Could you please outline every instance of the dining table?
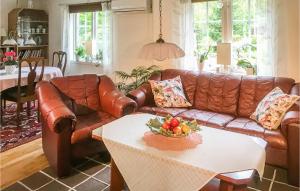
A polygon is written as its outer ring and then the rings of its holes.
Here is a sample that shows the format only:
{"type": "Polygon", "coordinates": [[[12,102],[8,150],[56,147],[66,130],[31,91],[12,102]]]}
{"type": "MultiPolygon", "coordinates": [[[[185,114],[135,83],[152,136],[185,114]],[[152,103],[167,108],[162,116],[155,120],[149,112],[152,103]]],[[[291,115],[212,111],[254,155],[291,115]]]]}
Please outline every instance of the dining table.
{"type": "MultiPolygon", "coordinates": [[[[0,70],[0,92],[8,88],[18,85],[18,69],[13,73],[9,74],[3,69],[4,70],[0,70]]],[[[45,66],[44,69],[43,80],[49,81],[50,80],[55,77],[62,77],[63,75],[61,71],[58,67],[45,66]]],[[[21,72],[21,85],[26,85],[27,83],[27,77],[30,70],[30,68],[28,67],[22,67],[21,72]]],[[[36,71],[37,75],[37,79],[38,78],[41,72],[41,68],[43,67],[37,67],[36,71]]]]}

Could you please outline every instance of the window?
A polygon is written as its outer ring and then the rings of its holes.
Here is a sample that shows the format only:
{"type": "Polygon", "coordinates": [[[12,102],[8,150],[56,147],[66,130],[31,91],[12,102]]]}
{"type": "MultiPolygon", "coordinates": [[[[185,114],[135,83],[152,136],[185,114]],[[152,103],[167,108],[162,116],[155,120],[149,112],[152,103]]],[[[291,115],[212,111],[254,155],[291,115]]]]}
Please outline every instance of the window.
{"type": "Polygon", "coordinates": [[[103,12],[100,11],[98,6],[93,6],[89,4],[83,4],[85,5],[80,5],[68,8],[70,9],[70,30],[71,60],[84,61],[87,59],[90,61],[96,61],[101,59],[102,51],[103,37],[102,28],[103,28],[102,24],[103,12]]]}
{"type": "Polygon", "coordinates": [[[222,25],[221,14],[221,10],[218,5],[218,1],[210,1],[206,2],[196,3],[194,5],[194,29],[196,36],[196,46],[197,50],[196,51],[201,54],[209,50],[210,48],[210,58],[209,56],[210,62],[215,62],[216,54],[216,49],[217,43],[221,41],[222,39],[222,30],[221,32],[222,25]]]}
{"type": "Polygon", "coordinates": [[[216,46],[218,42],[220,42],[226,38],[232,41],[232,48],[233,64],[237,63],[240,60],[245,59],[255,66],[257,63],[257,55],[259,51],[257,47],[257,43],[259,36],[263,35],[262,33],[264,30],[261,24],[265,20],[266,0],[228,0],[228,7],[226,3],[221,4],[220,1],[204,1],[193,3],[194,11],[194,30],[196,35],[197,47],[196,51],[202,53],[208,50],[208,46],[212,47],[208,57],[208,63],[216,64],[216,46]],[[224,19],[222,11],[228,11],[230,16],[225,18],[224,19]],[[230,27],[227,35],[225,29],[222,36],[222,28],[230,27]]]}

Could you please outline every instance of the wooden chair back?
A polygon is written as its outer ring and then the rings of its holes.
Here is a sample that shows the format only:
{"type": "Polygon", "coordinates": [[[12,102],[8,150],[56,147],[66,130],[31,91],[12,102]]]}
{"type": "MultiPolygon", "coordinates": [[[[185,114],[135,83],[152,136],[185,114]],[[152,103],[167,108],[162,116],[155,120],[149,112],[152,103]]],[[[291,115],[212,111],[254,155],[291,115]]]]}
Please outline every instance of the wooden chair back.
{"type": "Polygon", "coordinates": [[[34,58],[24,59],[19,62],[18,81],[18,93],[17,91],[18,99],[19,99],[24,96],[21,95],[22,79],[22,68],[27,67],[29,67],[29,72],[27,78],[26,94],[25,97],[31,97],[35,95],[35,84],[43,79],[45,63],[44,62],[44,58],[42,57],[37,57],[39,58],[34,58]],[[37,72],[37,67],[39,70],[39,75],[37,72]],[[38,80],[37,78],[38,75],[38,80]],[[39,64],[39,68],[38,66],[39,64]]]}
{"type": "Polygon", "coordinates": [[[67,53],[62,51],[55,51],[54,53],[53,51],[52,62],[52,66],[55,66],[61,69],[63,75],[64,75],[67,63],[67,53]],[[55,64],[56,61],[56,66],[55,64]]]}

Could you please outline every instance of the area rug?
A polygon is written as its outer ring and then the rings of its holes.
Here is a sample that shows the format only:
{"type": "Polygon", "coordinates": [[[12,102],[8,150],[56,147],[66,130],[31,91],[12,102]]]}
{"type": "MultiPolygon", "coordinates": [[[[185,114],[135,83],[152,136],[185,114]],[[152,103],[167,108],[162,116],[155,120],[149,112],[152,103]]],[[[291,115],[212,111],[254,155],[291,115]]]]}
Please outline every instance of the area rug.
{"type": "Polygon", "coordinates": [[[3,116],[3,121],[0,130],[0,152],[2,152],[13,148],[18,146],[29,142],[41,137],[41,123],[38,122],[37,115],[37,111],[36,107],[32,104],[31,108],[31,112],[30,116],[27,116],[26,108],[26,104],[24,104],[24,106],[23,110],[20,114],[20,124],[18,128],[17,126],[16,107],[15,103],[11,104],[7,104],[6,109],[4,109],[3,116]]]}

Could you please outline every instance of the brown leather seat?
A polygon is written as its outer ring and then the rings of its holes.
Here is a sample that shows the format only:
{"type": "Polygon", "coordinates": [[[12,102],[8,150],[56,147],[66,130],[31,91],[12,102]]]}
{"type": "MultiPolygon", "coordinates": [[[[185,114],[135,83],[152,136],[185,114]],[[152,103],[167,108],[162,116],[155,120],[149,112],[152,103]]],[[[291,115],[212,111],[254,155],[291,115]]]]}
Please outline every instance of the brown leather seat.
{"type": "Polygon", "coordinates": [[[191,110],[186,111],[178,115],[180,117],[184,117],[182,118],[191,120],[196,119],[198,122],[200,124],[212,127],[219,128],[224,128],[226,124],[233,120],[234,118],[235,117],[227,114],[223,114],[214,112],[199,110],[195,109],[191,109],[191,110]]]}
{"type": "Polygon", "coordinates": [[[161,116],[171,115],[172,116],[176,116],[185,111],[187,111],[187,109],[183,108],[160,108],[155,106],[151,107],[153,106],[144,106],[140,108],[139,107],[139,112],[141,112],[153,114],[161,116]]]}
{"type": "Polygon", "coordinates": [[[116,118],[109,114],[105,112],[101,111],[96,111],[98,112],[93,112],[89,114],[85,115],[77,116],[77,121],[78,121],[75,127],[75,129],[72,135],[71,140],[71,144],[73,144],[85,141],[87,140],[91,140],[92,136],[92,130],[93,130],[116,119],[116,118]]]}
{"type": "Polygon", "coordinates": [[[124,95],[116,89],[113,82],[106,76],[86,75],[72,76],[51,79],[51,82],[38,82],[36,91],[38,96],[42,122],[42,135],[43,149],[49,163],[56,171],[59,177],[67,176],[70,172],[71,168],[71,160],[83,157],[94,153],[103,151],[106,149],[103,143],[92,139],[92,130],[112,121],[127,114],[134,112],[136,108],[136,103],[132,100],[124,95]]]}
{"type": "Polygon", "coordinates": [[[295,185],[299,185],[299,156],[300,112],[299,103],[296,104],[286,113],[278,130],[266,130],[254,121],[250,119],[250,115],[254,112],[258,104],[266,94],[276,87],[280,88],[286,93],[300,95],[300,83],[295,83],[294,79],[288,78],[274,77],[248,76],[230,75],[206,73],[197,73],[190,71],[171,69],[166,69],[150,78],[154,80],[164,80],[180,76],[187,99],[192,104],[191,108],[181,110],[177,108],[159,108],[155,107],[153,96],[149,82],[145,83],[137,89],[130,92],[128,96],[136,101],[139,111],[160,115],[160,113],[183,117],[187,119],[195,119],[201,124],[211,127],[215,127],[230,131],[241,133],[262,138],[268,143],[266,150],[266,163],[283,167],[288,169],[288,175],[289,183],[295,185]]]}

